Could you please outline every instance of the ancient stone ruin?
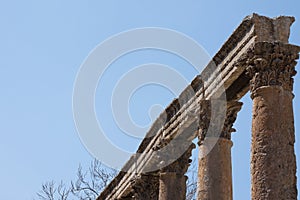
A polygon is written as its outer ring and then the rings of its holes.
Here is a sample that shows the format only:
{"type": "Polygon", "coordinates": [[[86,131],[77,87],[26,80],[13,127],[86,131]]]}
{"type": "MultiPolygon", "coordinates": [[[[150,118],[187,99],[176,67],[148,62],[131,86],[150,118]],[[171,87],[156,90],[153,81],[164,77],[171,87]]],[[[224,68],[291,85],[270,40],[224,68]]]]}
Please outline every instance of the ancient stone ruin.
{"type": "Polygon", "coordinates": [[[242,106],[240,99],[250,90],[253,106],[251,162],[251,188],[253,200],[297,199],[296,176],[296,162],[294,148],[295,139],[293,109],[293,77],[296,73],[295,67],[300,47],[288,43],[290,27],[294,21],[293,17],[282,16],[275,18],[270,18],[254,14],[245,18],[217,53],[201,74],[197,76],[178,98],[171,103],[153,124],[137,150],[138,158],[134,154],[125,165],[123,169],[99,196],[97,200],[126,199],[153,200],[184,200],[186,193],[186,172],[189,167],[191,152],[194,147],[193,140],[198,137],[199,153],[197,199],[202,200],[229,200],[233,198],[232,186],[231,151],[232,144],[231,134],[234,130],[232,126],[242,106]]]}

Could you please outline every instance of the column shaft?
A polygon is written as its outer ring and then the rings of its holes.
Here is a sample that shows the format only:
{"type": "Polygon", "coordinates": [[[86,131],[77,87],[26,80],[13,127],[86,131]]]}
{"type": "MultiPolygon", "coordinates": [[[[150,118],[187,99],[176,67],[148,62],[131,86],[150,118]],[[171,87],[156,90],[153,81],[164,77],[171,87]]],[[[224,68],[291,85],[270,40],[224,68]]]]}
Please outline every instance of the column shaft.
{"type": "Polygon", "coordinates": [[[186,182],[187,178],[185,175],[174,173],[176,172],[166,172],[160,174],[160,187],[159,200],[185,200],[186,196],[186,182]]]}
{"type": "Polygon", "coordinates": [[[224,200],[232,200],[232,178],[231,155],[231,151],[232,143],[230,140],[222,138],[206,138],[203,143],[199,148],[199,157],[198,178],[199,182],[198,191],[198,200],[209,200],[213,199],[224,200]],[[211,152],[207,152],[210,148],[211,152]],[[203,154],[208,154],[204,157],[203,154]],[[212,148],[211,145],[215,145],[212,148]]]}
{"type": "Polygon", "coordinates": [[[294,125],[292,101],[293,97],[292,92],[284,90],[281,86],[265,86],[256,90],[256,94],[253,100],[253,112],[252,135],[251,165],[252,183],[252,200],[265,199],[286,199],[297,199],[296,178],[296,161],[294,151],[294,141],[295,143],[294,125]]]}
{"type": "Polygon", "coordinates": [[[207,101],[203,101],[200,103],[201,109],[200,114],[199,137],[199,154],[198,161],[199,159],[198,176],[198,188],[197,199],[202,200],[211,200],[215,199],[222,200],[232,200],[232,176],[231,153],[232,142],[231,139],[231,132],[235,131],[232,127],[236,119],[237,113],[241,108],[242,103],[234,101],[228,102],[223,105],[221,104],[221,108],[215,108],[213,112],[212,109],[211,102],[207,101]],[[221,109],[225,107],[225,109],[221,109]]]}

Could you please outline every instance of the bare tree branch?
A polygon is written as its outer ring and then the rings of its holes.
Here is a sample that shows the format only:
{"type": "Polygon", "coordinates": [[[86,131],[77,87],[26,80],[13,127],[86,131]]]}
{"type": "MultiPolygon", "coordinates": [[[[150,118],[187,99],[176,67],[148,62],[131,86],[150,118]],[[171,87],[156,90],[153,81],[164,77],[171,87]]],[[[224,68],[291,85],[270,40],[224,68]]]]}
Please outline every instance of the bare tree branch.
{"type": "MultiPolygon", "coordinates": [[[[84,200],[94,200],[98,197],[101,192],[110,182],[117,174],[117,170],[109,169],[105,168],[99,161],[93,160],[90,165],[87,171],[83,171],[83,170],[80,164],[77,171],[77,178],[73,181],[66,185],[62,180],[57,186],[54,181],[48,182],[42,185],[42,189],[37,194],[38,199],[43,200],[69,200],[73,199],[84,200]]],[[[195,162],[189,167],[188,176],[186,198],[188,200],[192,200],[196,199],[197,177],[197,170],[195,162]]]]}
{"type": "Polygon", "coordinates": [[[54,181],[48,182],[42,185],[41,191],[37,193],[37,197],[41,200],[67,200],[72,199],[89,200],[93,200],[97,198],[102,190],[107,186],[112,179],[116,176],[117,172],[116,170],[109,170],[102,166],[100,162],[96,160],[91,162],[88,171],[83,171],[80,164],[77,171],[77,177],[75,181],[72,181],[68,186],[61,181],[59,185],[55,185],[54,181]]]}
{"type": "Polygon", "coordinates": [[[191,165],[188,170],[187,190],[186,193],[186,200],[196,200],[197,184],[197,174],[198,172],[197,167],[197,163],[195,161],[198,159],[191,159],[194,161],[191,164],[191,165]]]}
{"type": "Polygon", "coordinates": [[[37,197],[38,195],[39,199],[46,200],[66,200],[68,196],[69,190],[65,188],[65,187],[62,183],[57,187],[56,187],[54,182],[52,181],[50,182],[46,182],[46,183],[42,185],[42,189],[41,191],[37,193],[37,197]]]}

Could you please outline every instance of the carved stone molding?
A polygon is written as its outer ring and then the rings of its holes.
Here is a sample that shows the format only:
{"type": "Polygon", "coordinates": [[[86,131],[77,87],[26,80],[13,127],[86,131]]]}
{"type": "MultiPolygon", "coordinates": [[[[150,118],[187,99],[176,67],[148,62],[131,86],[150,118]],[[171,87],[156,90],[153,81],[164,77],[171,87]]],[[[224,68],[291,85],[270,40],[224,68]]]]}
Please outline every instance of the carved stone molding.
{"type": "Polygon", "coordinates": [[[247,75],[251,78],[250,83],[250,88],[251,94],[255,96],[255,92],[259,87],[266,86],[282,86],[286,90],[293,91],[293,77],[296,73],[295,69],[296,61],[299,57],[298,52],[300,51],[300,47],[288,44],[285,44],[277,42],[272,43],[268,42],[260,42],[256,44],[235,64],[239,66],[245,67],[247,71],[247,75]]]}

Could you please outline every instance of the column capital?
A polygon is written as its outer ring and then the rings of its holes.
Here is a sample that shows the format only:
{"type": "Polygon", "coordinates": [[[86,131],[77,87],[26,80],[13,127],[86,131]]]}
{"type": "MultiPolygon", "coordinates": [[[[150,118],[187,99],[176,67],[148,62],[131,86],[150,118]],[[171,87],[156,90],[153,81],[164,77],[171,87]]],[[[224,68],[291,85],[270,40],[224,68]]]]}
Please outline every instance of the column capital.
{"type": "Polygon", "coordinates": [[[212,110],[211,101],[207,100],[202,100],[200,103],[200,112],[199,125],[198,136],[199,140],[198,145],[201,145],[206,137],[219,137],[224,138],[230,140],[231,138],[231,133],[236,131],[232,128],[237,116],[237,113],[240,111],[243,104],[242,102],[234,101],[229,101],[222,105],[222,102],[220,107],[225,107],[225,111],[221,108],[216,108],[217,110],[221,112],[225,112],[225,116],[224,113],[216,114],[215,115],[221,119],[215,119],[214,118],[213,122],[211,120],[211,116],[212,110]],[[216,130],[220,130],[220,132],[218,132],[210,131],[208,136],[208,130],[210,126],[214,128],[211,129],[216,130]],[[214,127],[214,126],[218,126],[219,127],[214,127]]]}
{"type": "MultiPolygon", "coordinates": [[[[160,181],[159,195],[159,199],[185,199],[186,193],[186,184],[187,176],[183,175],[186,173],[189,166],[191,162],[190,158],[192,153],[192,149],[195,148],[195,144],[192,143],[179,159],[178,159],[169,165],[165,167],[162,168],[159,173],[160,173],[159,179],[160,181]]],[[[176,148],[180,148],[180,146],[178,147],[176,148]]]]}
{"type": "Polygon", "coordinates": [[[226,116],[224,124],[220,137],[225,138],[230,140],[231,138],[231,133],[236,131],[233,127],[234,122],[235,122],[237,117],[237,113],[241,110],[243,104],[242,102],[234,101],[230,101],[226,103],[228,104],[227,105],[226,116]]]}
{"type": "Polygon", "coordinates": [[[251,80],[250,81],[250,90],[252,94],[252,99],[255,95],[255,91],[259,88],[263,86],[281,86],[286,90],[293,91],[293,76],[296,74],[295,67],[297,63],[296,61],[299,57],[300,47],[294,45],[277,42],[258,42],[236,62],[236,65],[241,66],[246,68],[247,74],[251,80]]]}
{"type": "Polygon", "coordinates": [[[202,100],[198,103],[200,103],[200,110],[198,134],[198,140],[199,138],[198,145],[199,145],[202,143],[206,136],[208,131],[211,118],[211,102],[208,100],[202,100]]]}
{"type": "Polygon", "coordinates": [[[192,150],[195,148],[195,144],[193,142],[189,147],[185,152],[185,153],[181,155],[181,157],[169,165],[165,167],[160,170],[160,173],[174,173],[179,175],[183,175],[186,173],[189,166],[192,161],[190,158],[192,154],[192,150]]]}
{"type": "Polygon", "coordinates": [[[139,175],[132,180],[131,182],[132,186],[133,184],[131,194],[132,192],[132,198],[138,200],[147,200],[158,199],[159,187],[159,179],[157,174],[151,173],[149,174],[143,174],[139,175]]]}

